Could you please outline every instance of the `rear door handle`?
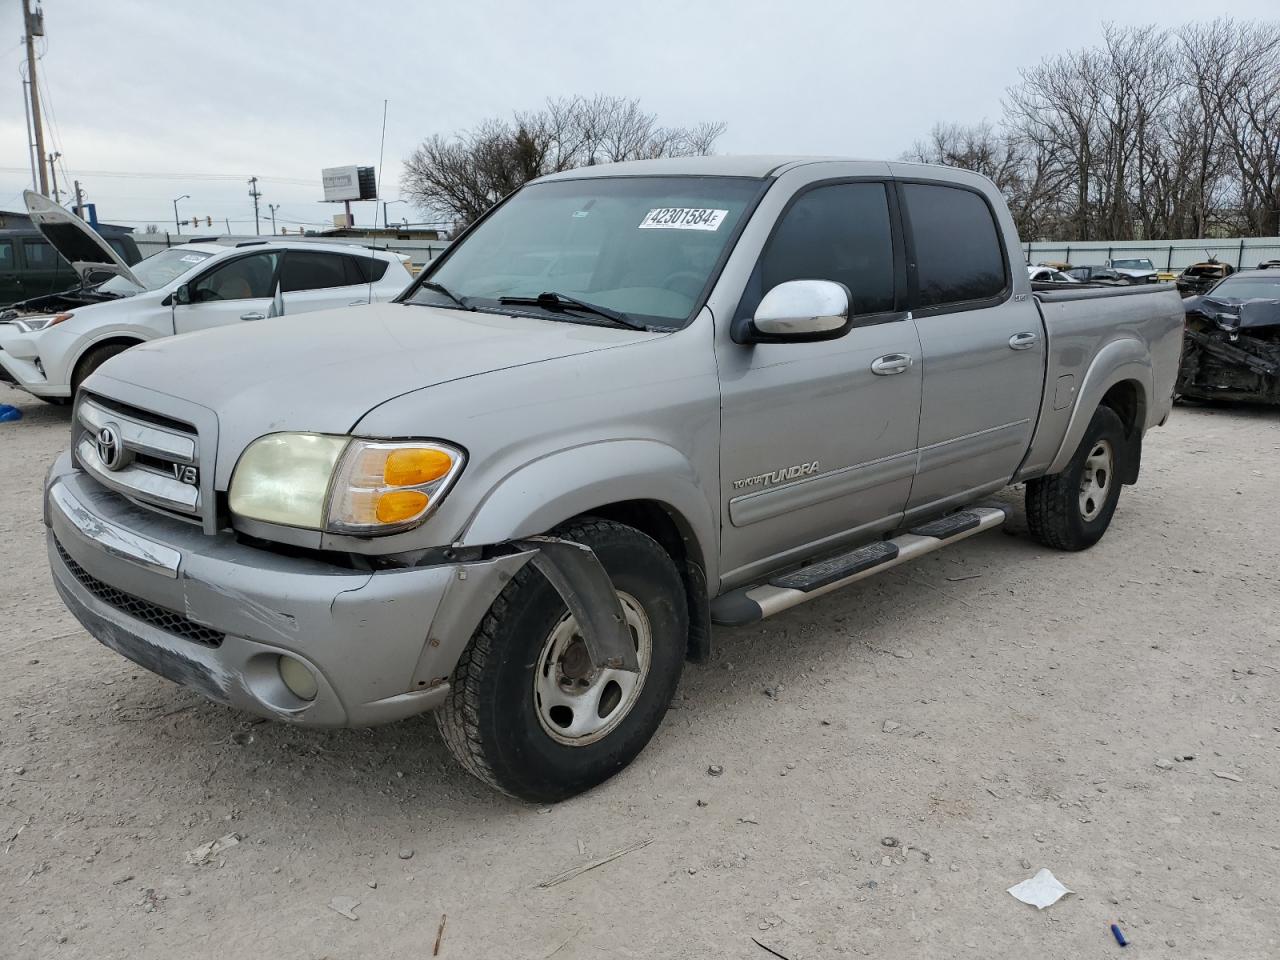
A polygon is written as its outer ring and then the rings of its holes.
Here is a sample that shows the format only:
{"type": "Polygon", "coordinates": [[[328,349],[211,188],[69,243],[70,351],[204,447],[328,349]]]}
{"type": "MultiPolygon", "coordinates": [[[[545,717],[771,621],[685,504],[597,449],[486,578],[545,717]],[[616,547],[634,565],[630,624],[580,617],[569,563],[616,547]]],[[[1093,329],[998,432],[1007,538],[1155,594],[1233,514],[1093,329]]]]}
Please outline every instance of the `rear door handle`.
{"type": "Polygon", "coordinates": [[[1028,349],[1035,345],[1039,339],[1038,334],[1031,332],[1022,332],[1011,336],[1008,342],[1011,349],[1018,350],[1023,350],[1028,349]]]}
{"type": "Polygon", "coordinates": [[[897,353],[888,354],[878,358],[871,363],[871,370],[875,375],[886,376],[902,373],[911,367],[913,359],[910,355],[897,353]]]}
{"type": "Polygon", "coordinates": [[[240,315],[240,319],[244,321],[254,321],[266,319],[266,315],[259,312],[251,312],[240,315]]]}

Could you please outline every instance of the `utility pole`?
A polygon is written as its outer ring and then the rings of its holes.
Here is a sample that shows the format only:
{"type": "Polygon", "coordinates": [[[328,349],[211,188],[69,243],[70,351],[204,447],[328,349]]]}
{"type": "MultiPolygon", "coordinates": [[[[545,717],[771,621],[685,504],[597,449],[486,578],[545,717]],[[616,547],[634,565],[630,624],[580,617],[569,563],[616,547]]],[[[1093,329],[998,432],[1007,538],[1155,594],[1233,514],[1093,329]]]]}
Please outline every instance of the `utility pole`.
{"type": "Polygon", "coordinates": [[[254,204],[255,222],[255,235],[260,235],[259,214],[259,198],[263,195],[257,190],[256,185],[258,178],[255,176],[248,179],[250,187],[249,194],[253,200],[254,204]]]}
{"type": "Polygon", "coordinates": [[[30,7],[30,0],[22,0],[24,17],[25,41],[27,58],[30,105],[33,125],[36,155],[39,159],[39,189],[41,194],[48,195],[48,180],[44,164],[45,160],[44,142],[36,70],[35,37],[44,36],[43,15],[39,8],[33,13],[30,7]]]}
{"type": "Polygon", "coordinates": [[[79,180],[73,181],[74,189],[74,201],[73,211],[77,217],[84,219],[83,208],[83,192],[79,180]]]}
{"type": "Polygon", "coordinates": [[[276,223],[276,212],[280,205],[281,204],[268,204],[272,223],[272,234],[277,236],[276,223]]]}
{"type": "Polygon", "coordinates": [[[56,203],[60,203],[59,189],[57,185],[55,161],[62,156],[60,152],[55,152],[48,155],[49,171],[52,181],[52,185],[53,197],[56,203]]]}

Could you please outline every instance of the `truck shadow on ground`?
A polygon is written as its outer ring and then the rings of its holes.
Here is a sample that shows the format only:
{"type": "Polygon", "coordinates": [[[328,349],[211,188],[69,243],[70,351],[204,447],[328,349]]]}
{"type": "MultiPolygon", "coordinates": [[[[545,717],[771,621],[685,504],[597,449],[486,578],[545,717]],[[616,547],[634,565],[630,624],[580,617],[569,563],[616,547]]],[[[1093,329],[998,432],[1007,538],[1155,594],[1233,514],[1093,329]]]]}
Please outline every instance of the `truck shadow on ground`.
{"type": "MultiPolygon", "coordinates": [[[[356,730],[308,730],[263,720],[215,705],[122,661],[114,684],[92,689],[81,706],[91,719],[103,718],[87,735],[115,742],[88,752],[86,776],[99,764],[126,765],[131,780],[151,783],[178,805],[220,806],[235,810],[266,803],[308,807],[307,817],[338,823],[353,817],[368,821],[402,818],[420,810],[485,821],[503,813],[529,812],[531,807],[497,794],[462,771],[443,745],[432,717],[425,716],[382,727],[356,730]]],[[[1008,573],[1044,550],[1027,539],[1020,511],[1014,512],[1005,535],[996,530],[750,627],[715,629],[712,662],[686,665],[681,687],[663,729],[634,766],[675,774],[687,754],[698,752],[701,727],[735,725],[760,708],[761,699],[780,686],[799,691],[816,663],[838,678],[840,699],[859,695],[858,685],[873,683],[874,664],[893,647],[896,656],[911,656],[911,640],[900,634],[904,609],[915,622],[946,624],[951,617],[973,617],[986,591],[1000,589],[1008,573]]],[[[630,769],[589,794],[587,798],[626,792],[630,769]]],[[[809,691],[815,712],[824,710],[822,691],[809,691]]]]}

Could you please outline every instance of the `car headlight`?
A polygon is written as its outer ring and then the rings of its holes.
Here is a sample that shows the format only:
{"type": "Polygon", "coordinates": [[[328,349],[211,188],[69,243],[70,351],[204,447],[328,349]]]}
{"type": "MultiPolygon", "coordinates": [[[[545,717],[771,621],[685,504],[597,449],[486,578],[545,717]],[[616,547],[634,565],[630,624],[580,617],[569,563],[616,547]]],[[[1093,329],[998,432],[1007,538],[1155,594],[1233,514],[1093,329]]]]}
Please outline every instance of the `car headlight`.
{"type": "Polygon", "coordinates": [[[385,441],[319,434],[283,433],[262,436],[247,447],[232,475],[228,503],[233,514],[243,518],[302,528],[363,535],[396,532],[420,524],[443,498],[465,463],[464,451],[437,441],[385,441]]]}

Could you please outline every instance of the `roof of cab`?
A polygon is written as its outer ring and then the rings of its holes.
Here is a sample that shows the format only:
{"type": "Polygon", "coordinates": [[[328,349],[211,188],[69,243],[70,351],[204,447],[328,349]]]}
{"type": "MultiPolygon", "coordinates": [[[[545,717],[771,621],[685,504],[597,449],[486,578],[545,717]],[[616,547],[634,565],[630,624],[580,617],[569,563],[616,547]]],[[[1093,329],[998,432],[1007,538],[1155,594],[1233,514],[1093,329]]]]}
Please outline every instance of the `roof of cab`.
{"type": "Polygon", "coordinates": [[[822,161],[837,161],[845,158],[832,157],[759,155],[737,156],[717,156],[713,155],[639,160],[579,167],[537,178],[542,181],[621,176],[653,176],[657,175],[714,176],[764,178],[777,175],[785,169],[801,164],[822,161]]]}
{"type": "Polygon", "coordinates": [[[763,178],[776,177],[798,167],[828,163],[873,164],[883,167],[885,176],[924,176],[942,174],[942,179],[990,183],[987,178],[962,168],[900,161],[867,160],[863,158],[828,156],[776,155],[718,156],[713,155],[628,161],[580,167],[544,176],[532,182],[627,176],[708,176],[763,178]]]}

